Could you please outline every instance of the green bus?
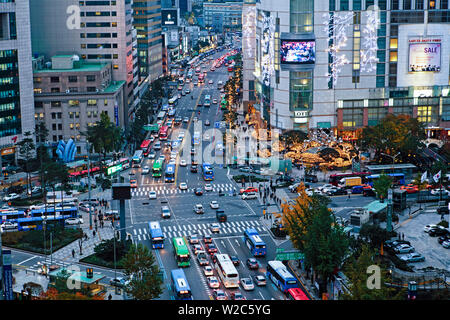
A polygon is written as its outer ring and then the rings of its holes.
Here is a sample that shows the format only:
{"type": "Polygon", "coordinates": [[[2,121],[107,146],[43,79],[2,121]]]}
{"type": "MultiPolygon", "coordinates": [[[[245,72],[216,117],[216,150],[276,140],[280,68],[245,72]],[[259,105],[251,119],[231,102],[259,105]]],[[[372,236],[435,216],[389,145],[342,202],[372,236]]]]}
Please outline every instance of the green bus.
{"type": "Polygon", "coordinates": [[[221,108],[222,110],[227,109],[227,101],[223,98],[221,102],[221,108]]]}
{"type": "Polygon", "coordinates": [[[163,166],[163,160],[159,159],[154,162],[152,170],[152,176],[155,177],[160,177],[162,176],[163,166]]]}
{"type": "Polygon", "coordinates": [[[174,237],[173,240],[174,252],[175,258],[179,267],[189,267],[190,265],[190,256],[189,252],[188,247],[183,237],[174,237]]]}

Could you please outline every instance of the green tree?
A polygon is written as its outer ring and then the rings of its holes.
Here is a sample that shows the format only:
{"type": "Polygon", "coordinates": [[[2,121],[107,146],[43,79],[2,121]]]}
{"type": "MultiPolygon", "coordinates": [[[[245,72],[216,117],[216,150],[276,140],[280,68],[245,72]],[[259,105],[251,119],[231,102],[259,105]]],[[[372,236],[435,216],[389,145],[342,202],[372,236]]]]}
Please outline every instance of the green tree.
{"type": "Polygon", "coordinates": [[[306,231],[304,250],[306,268],[312,267],[314,271],[320,278],[319,283],[321,292],[325,292],[328,281],[335,270],[341,266],[348,251],[349,242],[347,237],[344,233],[342,227],[334,224],[334,219],[329,209],[324,206],[320,206],[317,210],[312,218],[312,222],[306,231]]]}
{"type": "Polygon", "coordinates": [[[418,150],[424,146],[422,142],[426,137],[423,123],[419,122],[416,118],[412,118],[406,115],[395,115],[389,114],[376,125],[366,127],[362,130],[359,142],[361,150],[375,150],[375,159],[380,159],[382,153],[393,155],[400,152],[400,159],[405,162],[416,154],[418,150]]]}
{"type": "Polygon", "coordinates": [[[400,300],[405,298],[405,289],[399,290],[386,286],[386,283],[388,279],[388,273],[384,268],[375,261],[375,252],[367,245],[362,245],[361,253],[358,258],[354,258],[346,267],[344,271],[350,283],[349,288],[350,292],[344,293],[340,296],[339,300],[400,300]],[[372,285],[373,283],[368,277],[372,275],[368,273],[369,267],[374,265],[380,268],[380,277],[379,281],[380,287],[379,289],[375,288],[369,289],[368,284],[372,285]]]}
{"type": "Polygon", "coordinates": [[[43,173],[43,163],[50,161],[50,157],[48,153],[48,149],[45,143],[48,137],[49,131],[46,127],[45,122],[39,120],[35,127],[35,133],[37,145],[37,161],[39,164],[40,179],[41,187],[44,188],[45,184],[45,177],[43,173]]]}
{"type": "MultiPolygon", "coordinates": [[[[69,179],[69,175],[67,165],[51,161],[43,164],[43,170],[45,178],[46,183],[50,186],[52,190],[54,195],[56,195],[56,186],[58,183],[61,184],[61,201],[63,201],[63,191],[66,187],[68,183],[69,179]]],[[[44,188],[44,200],[45,206],[47,203],[46,188],[44,188]]],[[[54,207],[56,211],[56,202],[54,202],[54,207]]]]}
{"type": "Polygon", "coordinates": [[[382,244],[387,240],[389,240],[393,235],[394,234],[390,233],[385,229],[381,228],[377,225],[366,223],[361,227],[359,235],[364,240],[374,249],[380,249],[382,244]]]}
{"type": "Polygon", "coordinates": [[[103,159],[105,162],[106,157],[109,152],[117,151],[120,149],[122,141],[121,131],[120,128],[115,126],[110,120],[109,116],[105,112],[101,112],[100,120],[96,122],[94,126],[89,126],[87,132],[83,134],[85,135],[93,150],[97,153],[103,155],[103,159]]]}
{"type": "Polygon", "coordinates": [[[19,162],[19,163],[26,174],[27,183],[26,185],[27,191],[27,195],[28,193],[30,185],[30,173],[36,169],[35,164],[32,160],[34,159],[35,153],[35,147],[34,140],[30,131],[28,131],[23,134],[24,138],[16,144],[19,146],[19,155],[22,161],[19,162]]]}
{"type": "MultiPolygon", "coordinates": [[[[432,176],[436,175],[440,170],[441,172],[441,177],[443,177],[447,174],[448,170],[447,168],[447,164],[441,161],[435,161],[432,166],[431,168],[431,172],[432,176]]],[[[433,178],[431,182],[434,184],[436,183],[433,178]]]]}
{"type": "Polygon", "coordinates": [[[155,259],[151,251],[145,246],[140,243],[137,246],[133,245],[125,257],[123,265],[125,270],[124,274],[131,279],[130,283],[126,286],[126,291],[138,300],[149,300],[157,298],[161,295],[163,282],[159,275],[159,267],[155,263],[155,259]]]}
{"type": "Polygon", "coordinates": [[[389,188],[391,188],[392,184],[393,181],[391,177],[383,173],[378,177],[373,184],[373,186],[379,198],[383,201],[383,199],[387,198],[389,188]]]}

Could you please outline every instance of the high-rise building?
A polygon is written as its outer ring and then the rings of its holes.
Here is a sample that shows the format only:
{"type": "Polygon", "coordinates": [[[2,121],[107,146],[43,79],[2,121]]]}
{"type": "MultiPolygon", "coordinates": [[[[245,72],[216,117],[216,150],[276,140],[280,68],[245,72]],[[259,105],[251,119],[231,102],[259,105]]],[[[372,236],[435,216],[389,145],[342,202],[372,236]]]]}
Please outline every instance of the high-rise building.
{"type": "Polygon", "coordinates": [[[133,7],[134,25],[137,32],[138,52],[139,67],[141,80],[147,78],[150,82],[161,76],[163,72],[162,67],[162,54],[163,46],[161,32],[161,0],[155,0],[151,1],[147,0],[134,0],[133,7]]]}
{"type": "Polygon", "coordinates": [[[81,59],[87,62],[111,62],[113,81],[126,81],[125,88],[126,105],[124,109],[124,120],[126,125],[139,101],[139,85],[136,32],[133,27],[132,0],[118,1],[103,1],[47,0],[30,0],[31,14],[32,46],[34,55],[43,55],[47,60],[56,55],[79,55],[81,59]]]}
{"type": "Polygon", "coordinates": [[[284,130],[304,130],[327,129],[348,140],[356,139],[357,133],[365,126],[375,125],[388,114],[406,114],[423,122],[430,137],[447,137],[450,120],[449,58],[450,52],[450,26],[448,1],[418,0],[328,0],[262,0],[256,4],[257,10],[255,73],[256,103],[263,117],[271,126],[284,130]],[[339,47],[336,54],[329,50],[334,45],[339,47]]]}
{"type": "Polygon", "coordinates": [[[34,132],[35,128],[34,118],[33,85],[31,55],[31,43],[29,5],[29,0],[4,0],[0,5],[0,83],[0,149],[3,166],[8,162],[13,162],[16,150],[12,148],[14,144],[22,139],[22,135],[27,131],[34,132]]]}
{"type": "Polygon", "coordinates": [[[242,25],[242,10],[243,2],[203,2],[203,9],[204,23],[205,27],[212,27],[220,32],[224,29],[229,30],[240,29],[242,25]]]}

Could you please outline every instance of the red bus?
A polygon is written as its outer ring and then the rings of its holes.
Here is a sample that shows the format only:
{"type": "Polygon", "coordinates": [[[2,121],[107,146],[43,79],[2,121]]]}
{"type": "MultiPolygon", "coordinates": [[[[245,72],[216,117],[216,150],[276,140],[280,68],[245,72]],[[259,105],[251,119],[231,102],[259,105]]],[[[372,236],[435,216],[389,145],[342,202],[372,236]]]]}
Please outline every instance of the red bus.
{"type": "Polygon", "coordinates": [[[289,288],[287,292],[287,296],[289,300],[310,300],[304,292],[299,288],[289,288]]]}
{"type": "Polygon", "coordinates": [[[367,175],[368,176],[372,174],[369,172],[355,172],[353,173],[346,173],[334,174],[330,175],[329,179],[329,183],[333,185],[337,186],[339,182],[342,178],[355,177],[361,177],[362,183],[365,183],[367,175]]]}
{"type": "Polygon", "coordinates": [[[150,146],[151,142],[148,138],[147,140],[144,140],[140,146],[140,149],[144,151],[143,152],[144,156],[148,156],[149,153],[151,148],[150,146]]]}
{"type": "Polygon", "coordinates": [[[168,131],[169,127],[167,126],[162,126],[159,131],[159,139],[162,140],[167,140],[168,135],[168,131]]]}
{"type": "Polygon", "coordinates": [[[230,66],[228,66],[227,70],[229,71],[227,72],[232,72],[233,71],[233,67],[231,64],[230,66]]]}
{"type": "Polygon", "coordinates": [[[198,81],[199,83],[203,83],[204,81],[204,74],[202,73],[201,72],[198,76],[198,81]]]}

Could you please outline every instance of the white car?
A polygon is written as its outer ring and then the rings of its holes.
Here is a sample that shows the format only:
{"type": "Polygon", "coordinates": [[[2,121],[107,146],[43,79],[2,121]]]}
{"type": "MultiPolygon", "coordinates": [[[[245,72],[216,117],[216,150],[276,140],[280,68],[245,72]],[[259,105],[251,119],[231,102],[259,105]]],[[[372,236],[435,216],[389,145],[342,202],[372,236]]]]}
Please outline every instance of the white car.
{"type": "Polygon", "coordinates": [[[184,117],[183,120],[184,123],[188,123],[189,122],[189,118],[188,117],[184,117]]]}
{"type": "Polygon", "coordinates": [[[0,225],[1,229],[6,230],[13,229],[17,229],[18,226],[17,223],[15,223],[8,221],[6,221],[0,225]]]}
{"type": "Polygon", "coordinates": [[[219,233],[220,231],[220,227],[218,223],[213,223],[210,225],[210,229],[212,233],[219,233]]]}
{"type": "Polygon", "coordinates": [[[170,210],[168,206],[162,206],[161,209],[161,214],[162,218],[170,218],[171,214],[170,210]]]}
{"type": "Polygon", "coordinates": [[[157,194],[156,191],[150,191],[149,194],[149,199],[155,199],[157,198],[157,194]]]}
{"type": "Polygon", "coordinates": [[[298,187],[300,184],[301,183],[296,183],[292,185],[291,184],[288,188],[290,192],[291,191],[293,193],[295,193],[296,192],[298,187]]]}
{"type": "Polygon", "coordinates": [[[216,104],[218,103],[218,100],[217,99],[213,99],[213,102],[211,103],[216,104]]]}
{"type": "Polygon", "coordinates": [[[193,210],[196,214],[200,214],[204,213],[204,210],[202,204],[196,204],[193,209],[193,210]]]}
{"type": "Polygon", "coordinates": [[[313,195],[315,192],[315,190],[311,188],[307,188],[305,191],[308,197],[309,196],[313,196],[313,195]]]}
{"type": "Polygon", "coordinates": [[[148,174],[150,171],[150,167],[148,166],[144,166],[142,170],[142,174],[148,174]]]}
{"type": "Polygon", "coordinates": [[[430,225],[426,225],[423,230],[425,231],[423,232],[430,233],[428,232],[432,229],[434,229],[438,228],[438,226],[434,224],[428,224],[430,225]]]}
{"type": "Polygon", "coordinates": [[[171,152],[170,159],[173,160],[171,159],[176,159],[177,155],[177,152],[171,152]]]}
{"type": "Polygon", "coordinates": [[[187,187],[187,183],[183,182],[179,184],[179,189],[182,190],[187,190],[188,186],[187,187]]]}
{"type": "Polygon", "coordinates": [[[213,189],[211,184],[205,184],[205,191],[212,191],[213,189]]]}
{"type": "Polygon", "coordinates": [[[204,265],[203,271],[205,276],[213,276],[214,272],[213,274],[213,270],[211,266],[207,265],[205,267],[204,265]]]}
{"type": "Polygon", "coordinates": [[[158,159],[159,160],[165,161],[163,160],[165,160],[165,156],[162,154],[161,154],[158,159]]]}
{"type": "Polygon", "coordinates": [[[17,199],[21,196],[20,195],[16,193],[13,193],[9,194],[10,195],[4,197],[4,201],[8,201],[12,200],[17,199]]]}
{"type": "Polygon", "coordinates": [[[254,285],[251,279],[252,278],[241,278],[240,283],[244,290],[248,291],[250,290],[254,290],[254,285]]]}
{"type": "Polygon", "coordinates": [[[83,219],[79,218],[69,218],[65,220],[65,223],[69,225],[72,225],[83,224],[83,219]]]}
{"type": "Polygon", "coordinates": [[[180,161],[180,166],[185,167],[187,166],[187,164],[185,160],[183,159],[181,160],[180,161]]]}
{"type": "Polygon", "coordinates": [[[445,193],[450,194],[450,192],[444,188],[439,188],[441,189],[432,189],[430,193],[432,194],[430,195],[440,195],[440,194],[444,195],[447,194],[445,193]]]}
{"type": "Polygon", "coordinates": [[[209,84],[213,84],[213,80],[209,80],[208,82],[209,84]]]}
{"type": "Polygon", "coordinates": [[[215,276],[211,276],[207,278],[207,281],[210,288],[218,288],[220,287],[220,283],[216,277],[215,276]]]}
{"type": "Polygon", "coordinates": [[[212,200],[210,203],[210,207],[213,209],[219,209],[219,204],[216,200],[212,200]]]}
{"type": "Polygon", "coordinates": [[[204,135],[204,140],[207,141],[211,140],[210,139],[210,136],[207,134],[204,135]]]}
{"type": "Polygon", "coordinates": [[[335,187],[334,185],[330,184],[324,184],[324,185],[317,187],[316,190],[322,193],[327,191],[325,190],[327,189],[335,187]]]}
{"type": "Polygon", "coordinates": [[[254,192],[246,192],[248,193],[243,193],[242,196],[242,200],[252,199],[256,199],[257,197],[256,193],[254,192]]]}

